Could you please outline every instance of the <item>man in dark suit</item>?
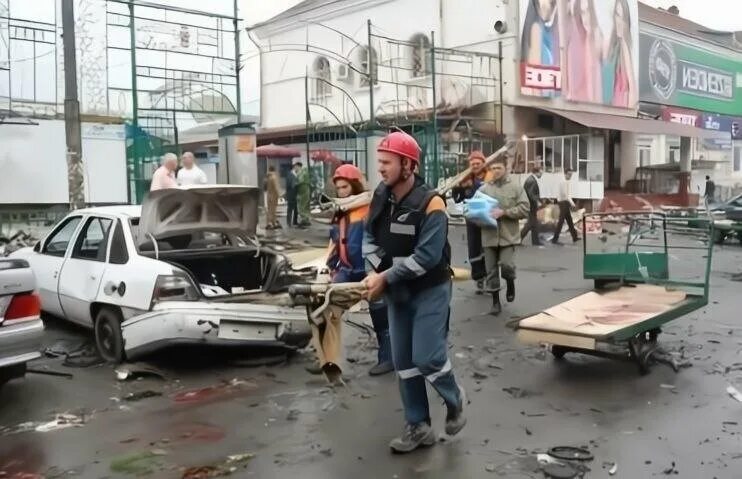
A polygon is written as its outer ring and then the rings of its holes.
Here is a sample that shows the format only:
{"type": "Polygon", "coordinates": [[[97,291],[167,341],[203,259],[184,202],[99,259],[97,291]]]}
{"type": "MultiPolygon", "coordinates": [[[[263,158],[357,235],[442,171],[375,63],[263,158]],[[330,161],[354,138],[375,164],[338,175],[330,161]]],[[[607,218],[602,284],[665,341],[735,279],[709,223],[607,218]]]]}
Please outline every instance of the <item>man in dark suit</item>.
{"type": "Polygon", "coordinates": [[[532,245],[539,246],[542,244],[539,235],[537,214],[541,201],[538,180],[542,175],[542,169],[539,164],[533,167],[532,173],[524,183],[524,188],[528,197],[530,206],[529,210],[528,221],[526,225],[521,232],[521,241],[526,237],[529,232],[531,233],[532,245]]]}
{"type": "Polygon", "coordinates": [[[287,204],[287,227],[298,226],[298,209],[297,200],[298,172],[301,168],[301,163],[296,163],[288,174],[286,180],[286,192],[285,196],[287,204]]]}

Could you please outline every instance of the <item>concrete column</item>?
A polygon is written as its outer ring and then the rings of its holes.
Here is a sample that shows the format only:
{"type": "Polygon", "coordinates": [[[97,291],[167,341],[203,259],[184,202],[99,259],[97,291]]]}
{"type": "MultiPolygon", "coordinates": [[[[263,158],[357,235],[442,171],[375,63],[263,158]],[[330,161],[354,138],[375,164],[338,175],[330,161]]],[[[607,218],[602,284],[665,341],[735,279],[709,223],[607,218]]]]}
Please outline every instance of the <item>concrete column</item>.
{"type": "Polygon", "coordinates": [[[681,137],[680,148],[680,164],[679,185],[679,189],[678,193],[681,200],[681,204],[687,206],[690,204],[689,191],[690,187],[692,163],[691,146],[691,138],[687,137],[681,137]]]}
{"type": "Polygon", "coordinates": [[[218,133],[219,139],[219,151],[220,163],[217,169],[217,179],[219,184],[232,184],[259,187],[258,168],[256,150],[256,133],[251,124],[235,124],[220,129],[218,133]]]}
{"type": "Polygon", "coordinates": [[[680,172],[691,172],[691,138],[687,137],[681,137],[680,148],[680,172]]]}

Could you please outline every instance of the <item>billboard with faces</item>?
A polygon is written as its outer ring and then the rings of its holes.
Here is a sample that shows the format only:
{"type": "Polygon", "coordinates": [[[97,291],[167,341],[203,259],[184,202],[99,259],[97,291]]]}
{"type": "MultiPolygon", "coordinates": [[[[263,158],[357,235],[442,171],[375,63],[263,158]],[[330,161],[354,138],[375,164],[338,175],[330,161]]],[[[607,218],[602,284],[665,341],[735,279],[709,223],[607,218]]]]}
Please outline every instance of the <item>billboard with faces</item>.
{"type": "Polygon", "coordinates": [[[638,0],[520,0],[520,86],[522,95],[552,98],[560,97],[569,102],[599,104],[628,109],[635,109],[639,100],[638,79],[638,0]]]}

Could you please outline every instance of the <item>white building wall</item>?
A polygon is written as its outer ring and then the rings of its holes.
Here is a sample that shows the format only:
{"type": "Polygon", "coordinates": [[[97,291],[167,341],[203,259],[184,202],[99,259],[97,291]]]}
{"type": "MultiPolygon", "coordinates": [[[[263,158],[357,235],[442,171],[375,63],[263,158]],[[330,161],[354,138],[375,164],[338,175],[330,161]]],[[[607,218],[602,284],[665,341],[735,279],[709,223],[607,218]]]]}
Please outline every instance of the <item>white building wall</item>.
{"type": "MultiPolygon", "coordinates": [[[[0,129],[0,143],[3,147],[0,154],[0,203],[27,204],[65,204],[69,202],[64,121],[59,120],[38,120],[38,125],[3,125],[0,129]]],[[[125,131],[123,125],[105,125],[82,123],[83,160],[85,179],[85,199],[91,203],[127,203],[125,131]]]]}
{"type": "MultiPolygon", "coordinates": [[[[361,85],[359,72],[352,71],[352,81],[338,80],[339,65],[350,64],[357,70],[362,70],[361,61],[363,56],[360,47],[368,43],[367,19],[372,20],[376,34],[407,41],[417,34],[429,35],[433,30],[439,38],[439,0],[397,0],[369,2],[369,8],[355,8],[328,14],[314,13],[319,18],[309,19],[310,23],[295,23],[289,26],[277,26],[258,33],[263,50],[261,100],[263,104],[261,126],[267,128],[303,125],[305,121],[305,74],[313,75],[312,68],[316,59],[322,55],[331,62],[331,82],[347,91],[348,96],[333,87],[331,97],[316,99],[345,123],[369,118],[369,87],[361,85]],[[359,113],[353,103],[360,109],[359,113]]],[[[381,61],[378,70],[379,83],[374,90],[377,114],[394,112],[394,102],[398,95],[397,87],[384,82],[406,82],[405,73],[389,67],[409,60],[397,58],[404,53],[405,47],[381,47],[379,39],[372,41],[381,61]]],[[[322,107],[310,106],[313,124],[324,121],[335,125],[338,121],[322,107]]],[[[433,93],[423,89],[418,95],[402,92],[401,97],[417,96],[419,106],[430,108],[433,93]]],[[[415,80],[408,82],[414,92],[415,80]]],[[[310,82],[310,96],[314,87],[310,82]]]]}

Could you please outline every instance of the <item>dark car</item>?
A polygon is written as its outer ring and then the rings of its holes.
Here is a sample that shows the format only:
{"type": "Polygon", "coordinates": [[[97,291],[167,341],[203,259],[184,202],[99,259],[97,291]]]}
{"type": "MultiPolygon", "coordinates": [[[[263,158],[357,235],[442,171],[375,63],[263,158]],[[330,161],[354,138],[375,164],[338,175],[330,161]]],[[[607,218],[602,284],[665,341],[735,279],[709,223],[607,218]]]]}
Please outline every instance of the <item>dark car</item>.
{"type": "Polygon", "coordinates": [[[727,201],[710,205],[711,212],[715,215],[723,213],[726,219],[734,221],[742,221],[742,195],[738,195],[727,201]]]}
{"type": "Polygon", "coordinates": [[[718,244],[723,244],[729,237],[735,237],[742,242],[742,195],[737,195],[729,200],[719,203],[709,205],[709,211],[715,222],[714,241],[718,244]]]}

